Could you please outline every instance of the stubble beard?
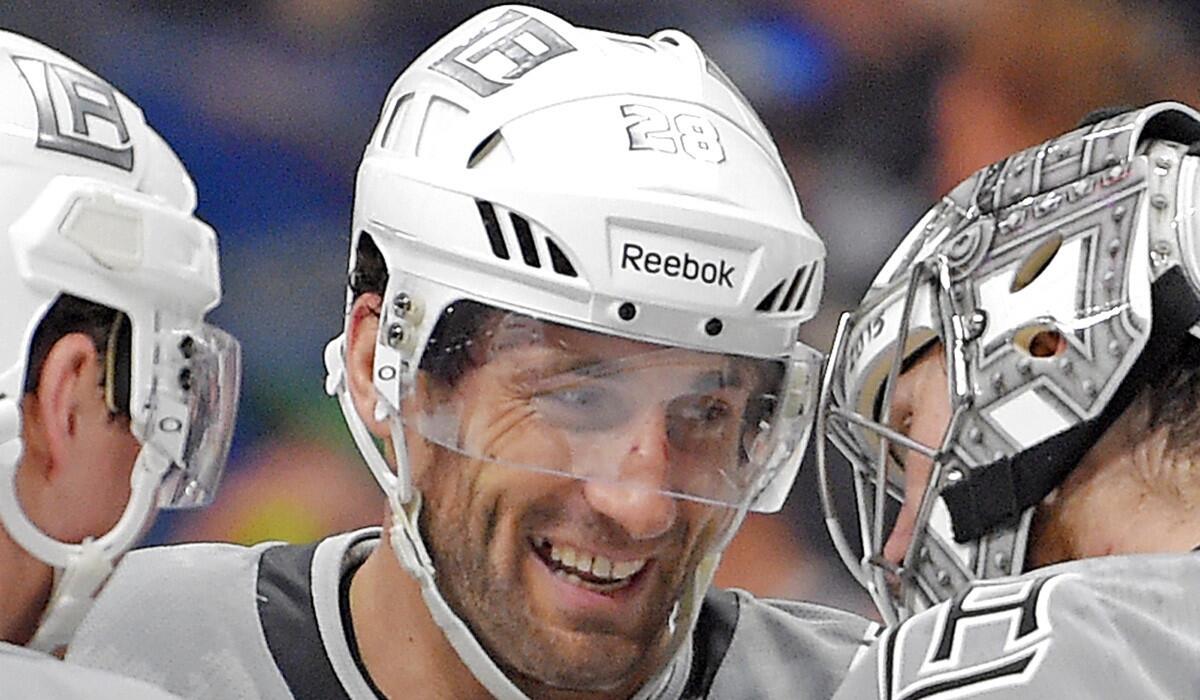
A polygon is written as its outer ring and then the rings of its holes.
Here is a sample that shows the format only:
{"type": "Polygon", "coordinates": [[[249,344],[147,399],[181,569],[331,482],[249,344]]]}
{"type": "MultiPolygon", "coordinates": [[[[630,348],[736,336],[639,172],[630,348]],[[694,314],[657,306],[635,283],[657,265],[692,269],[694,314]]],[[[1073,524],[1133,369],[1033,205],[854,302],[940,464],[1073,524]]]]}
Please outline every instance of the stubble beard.
{"type": "MultiPolygon", "coordinates": [[[[668,621],[686,586],[691,586],[700,558],[699,547],[688,552],[688,560],[671,565],[663,561],[649,574],[655,579],[639,583],[657,592],[645,597],[651,605],[636,612],[641,624],[634,634],[618,634],[606,625],[572,630],[568,633],[549,629],[532,609],[522,564],[525,554],[518,543],[506,570],[501,570],[489,560],[490,544],[501,532],[498,500],[473,516],[469,510],[455,505],[468,502],[469,484],[451,484],[453,469],[439,469],[440,477],[422,480],[421,489],[425,499],[420,526],[438,574],[437,587],[457,616],[464,621],[498,667],[527,693],[549,688],[585,692],[613,691],[662,666],[679,645],[668,639],[668,621]],[[454,502],[453,490],[460,494],[454,502]]],[[[531,507],[517,530],[525,533],[532,526],[561,520],[564,516],[561,509],[531,507]]],[[[685,543],[691,539],[684,527],[678,535],[685,543]]]]}

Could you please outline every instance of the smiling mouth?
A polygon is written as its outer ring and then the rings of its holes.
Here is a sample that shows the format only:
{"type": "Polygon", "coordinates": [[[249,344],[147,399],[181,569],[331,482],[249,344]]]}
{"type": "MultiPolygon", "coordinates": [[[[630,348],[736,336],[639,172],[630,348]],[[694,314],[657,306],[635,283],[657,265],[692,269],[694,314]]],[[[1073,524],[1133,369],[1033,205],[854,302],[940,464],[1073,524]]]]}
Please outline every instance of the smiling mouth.
{"type": "Polygon", "coordinates": [[[637,559],[622,561],[613,561],[601,555],[580,550],[569,546],[557,544],[544,537],[536,537],[531,542],[534,552],[554,575],[573,585],[598,593],[613,593],[630,586],[647,567],[649,559],[637,559]]]}

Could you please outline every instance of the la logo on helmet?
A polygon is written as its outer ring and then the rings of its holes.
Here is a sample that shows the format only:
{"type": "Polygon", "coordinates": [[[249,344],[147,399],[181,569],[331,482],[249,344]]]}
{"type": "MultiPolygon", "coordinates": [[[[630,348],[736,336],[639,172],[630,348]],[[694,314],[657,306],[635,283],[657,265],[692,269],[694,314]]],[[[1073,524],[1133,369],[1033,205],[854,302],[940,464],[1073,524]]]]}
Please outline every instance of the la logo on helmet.
{"type": "Polygon", "coordinates": [[[13,59],[32,92],[38,112],[38,147],[71,154],[108,164],[132,172],[134,158],[133,147],[125,121],[119,109],[115,92],[111,86],[95,77],[66,66],[46,62],[35,58],[17,56],[13,59]],[[106,133],[104,139],[92,129],[98,126],[106,133]]]}
{"type": "Polygon", "coordinates": [[[484,98],[505,88],[531,70],[552,59],[575,50],[574,46],[546,24],[517,10],[508,10],[495,21],[486,25],[466,44],[455,49],[432,65],[431,69],[455,79],[484,98]]]}

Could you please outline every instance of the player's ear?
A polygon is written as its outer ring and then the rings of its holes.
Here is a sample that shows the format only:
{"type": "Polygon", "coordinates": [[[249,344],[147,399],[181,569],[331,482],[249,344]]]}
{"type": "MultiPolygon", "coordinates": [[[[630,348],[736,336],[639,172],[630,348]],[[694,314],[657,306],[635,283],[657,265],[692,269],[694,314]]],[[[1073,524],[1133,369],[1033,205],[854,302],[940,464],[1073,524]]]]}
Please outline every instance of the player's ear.
{"type": "Polygon", "coordinates": [[[83,333],[70,333],[57,340],[52,346],[43,361],[34,398],[30,403],[35,423],[41,433],[32,441],[44,445],[46,478],[56,478],[61,471],[72,463],[72,457],[82,449],[80,443],[85,437],[82,421],[90,418],[95,412],[104,408],[98,354],[92,339],[83,333]]]}
{"type": "Polygon", "coordinates": [[[349,312],[350,316],[347,329],[345,358],[346,364],[346,377],[351,397],[357,412],[374,436],[383,439],[389,435],[386,421],[375,420],[375,408],[378,400],[373,382],[375,351],[382,302],[380,294],[364,292],[355,299],[349,312]]]}

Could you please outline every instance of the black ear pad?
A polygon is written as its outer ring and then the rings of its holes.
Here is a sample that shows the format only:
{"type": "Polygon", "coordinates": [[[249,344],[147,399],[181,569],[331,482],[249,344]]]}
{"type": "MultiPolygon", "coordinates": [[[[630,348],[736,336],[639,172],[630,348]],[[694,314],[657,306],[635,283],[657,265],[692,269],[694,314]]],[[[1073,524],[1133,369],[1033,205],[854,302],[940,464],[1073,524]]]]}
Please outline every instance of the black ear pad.
{"type": "Polygon", "coordinates": [[[106,350],[105,374],[105,398],[109,409],[113,414],[128,417],[132,415],[130,409],[132,368],[132,329],[130,320],[124,313],[118,311],[110,328],[106,350]]]}

